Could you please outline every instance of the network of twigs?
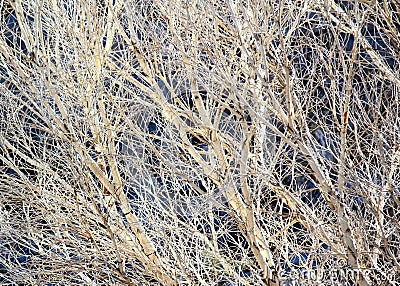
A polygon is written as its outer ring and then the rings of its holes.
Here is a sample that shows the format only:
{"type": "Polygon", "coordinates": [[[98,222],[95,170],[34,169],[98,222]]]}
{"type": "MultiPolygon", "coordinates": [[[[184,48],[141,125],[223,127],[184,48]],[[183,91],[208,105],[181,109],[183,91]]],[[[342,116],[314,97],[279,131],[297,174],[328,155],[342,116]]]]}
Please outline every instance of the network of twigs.
{"type": "Polygon", "coordinates": [[[291,1],[179,0],[157,1],[54,0],[28,1],[1,1],[0,36],[0,285],[315,285],[377,285],[384,280],[389,285],[398,285],[400,269],[399,251],[400,185],[400,10],[396,0],[368,1],[291,1]]]}

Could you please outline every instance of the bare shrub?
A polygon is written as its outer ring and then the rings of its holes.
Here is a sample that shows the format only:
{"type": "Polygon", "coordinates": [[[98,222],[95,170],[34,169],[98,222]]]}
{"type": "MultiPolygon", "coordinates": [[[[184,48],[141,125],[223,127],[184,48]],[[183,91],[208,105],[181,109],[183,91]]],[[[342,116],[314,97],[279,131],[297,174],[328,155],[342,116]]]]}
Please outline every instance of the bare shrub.
{"type": "Polygon", "coordinates": [[[395,1],[233,1],[174,1],[15,0],[1,2],[0,67],[0,280],[2,285],[310,285],[318,284],[377,285],[383,280],[397,286],[399,269],[400,113],[399,86],[400,11],[395,1]]]}

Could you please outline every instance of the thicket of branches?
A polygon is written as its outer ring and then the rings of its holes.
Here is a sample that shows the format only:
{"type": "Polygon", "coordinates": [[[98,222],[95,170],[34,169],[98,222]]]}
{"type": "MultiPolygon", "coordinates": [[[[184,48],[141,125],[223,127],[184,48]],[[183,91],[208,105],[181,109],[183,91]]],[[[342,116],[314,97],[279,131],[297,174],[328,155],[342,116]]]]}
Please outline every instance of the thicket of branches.
{"type": "Polygon", "coordinates": [[[9,1],[1,1],[0,39],[0,284],[5,285],[287,285],[309,285],[321,283],[336,285],[378,285],[376,273],[390,285],[398,285],[400,268],[399,252],[400,158],[400,9],[396,0],[368,1],[195,0],[191,1],[51,0],[9,1]],[[334,269],[371,270],[334,278],[334,269]]]}

